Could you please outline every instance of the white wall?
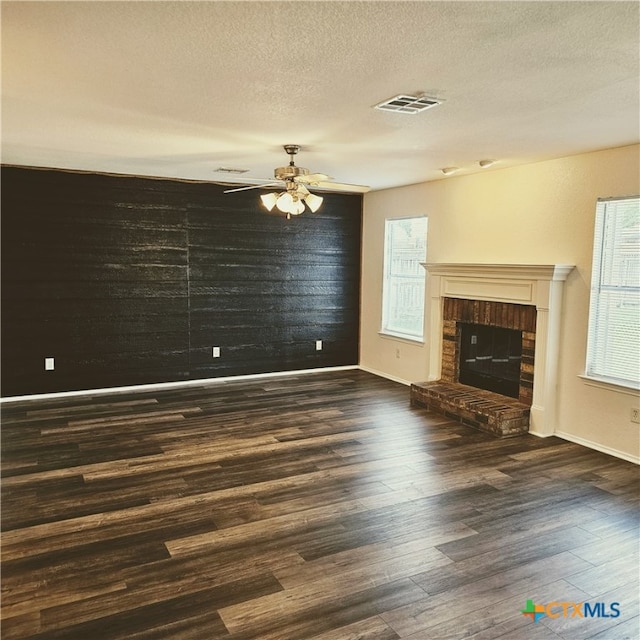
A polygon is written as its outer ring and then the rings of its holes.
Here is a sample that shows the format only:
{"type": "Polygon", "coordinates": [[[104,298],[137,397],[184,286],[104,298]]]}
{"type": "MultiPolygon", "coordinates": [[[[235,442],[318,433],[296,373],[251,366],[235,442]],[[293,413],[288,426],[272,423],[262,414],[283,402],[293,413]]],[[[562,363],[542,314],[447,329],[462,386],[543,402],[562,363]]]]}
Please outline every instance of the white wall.
{"type": "Polygon", "coordinates": [[[361,367],[402,382],[425,380],[428,374],[428,345],[417,345],[380,335],[384,218],[423,215],[429,216],[427,258],[428,262],[576,264],[565,285],[558,386],[558,416],[557,435],[635,461],[640,459],[640,426],[630,422],[630,408],[639,404],[637,394],[590,385],[578,376],[584,372],[595,205],[597,198],[640,194],[640,145],[633,145],[522,166],[500,169],[366,194],[364,199],[363,270],[361,309],[361,367]]]}

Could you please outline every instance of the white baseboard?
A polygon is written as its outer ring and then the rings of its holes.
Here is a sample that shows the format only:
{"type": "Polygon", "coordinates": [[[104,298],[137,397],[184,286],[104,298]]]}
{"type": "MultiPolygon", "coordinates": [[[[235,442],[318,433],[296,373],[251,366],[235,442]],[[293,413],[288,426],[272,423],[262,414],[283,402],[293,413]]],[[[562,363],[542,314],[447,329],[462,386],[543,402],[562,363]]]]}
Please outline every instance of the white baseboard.
{"type": "Polygon", "coordinates": [[[561,431],[549,434],[538,432],[530,429],[528,433],[537,437],[544,438],[555,436],[560,438],[609,455],[640,465],[640,457],[631,455],[625,452],[605,446],[593,441],[561,431]]]}
{"type": "Polygon", "coordinates": [[[553,434],[558,437],[604,453],[636,464],[640,464],[640,456],[634,456],[625,452],[612,448],[566,432],[557,432],[553,434]]]}
{"type": "Polygon", "coordinates": [[[254,379],[288,376],[293,376],[303,374],[360,369],[358,365],[341,366],[266,373],[241,375],[170,382],[93,389],[28,395],[0,398],[0,404],[22,401],[62,398],[66,397],[104,395],[133,391],[143,391],[169,389],[173,388],[215,385],[217,383],[254,379]]]}
{"type": "Polygon", "coordinates": [[[385,378],[398,383],[402,384],[406,386],[410,386],[411,382],[374,369],[366,366],[361,365],[358,367],[362,370],[377,376],[385,378]]]}
{"type": "Polygon", "coordinates": [[[528,433],[537,437],[544,438],[545,438],[552,436],[557,434],[548,434],[536,431],[529,428],[528,433]]]}

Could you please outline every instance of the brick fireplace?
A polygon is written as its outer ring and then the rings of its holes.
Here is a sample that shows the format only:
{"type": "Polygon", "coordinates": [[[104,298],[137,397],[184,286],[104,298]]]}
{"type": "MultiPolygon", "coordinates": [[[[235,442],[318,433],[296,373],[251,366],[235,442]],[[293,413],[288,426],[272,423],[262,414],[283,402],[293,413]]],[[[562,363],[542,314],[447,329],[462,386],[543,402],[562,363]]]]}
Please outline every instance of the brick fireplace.
{"type": "Polygon", "coordinates": [[[497,435],[514,435],[527,431],[540,436],[552,435],[557,427],[555,414],[558,349],[563,286],[573,265],[423,264],[428,271],[429,319],[428,339],[429,355],[429,377],[427,381],[412,385],[412,403],[439,410],[468,424],[497,435]],[[522,332],[522,349],[516,393],[514,399],[459,383],[461,328],[466,323],[507,328],[522,332]]]}
{"type": "Polygon", "coordinates": [[[444,297],[443,302],[443,320],[441,381],[456,383],[460,381],[461,335],[463,325],[471,325],[504,328],[522,332],[522,351],[520,362],[517,400],[528,406],[532,405],[535,358],[535,340],[536,310],[534,306],[491,301],[452,298],[444,297]]]}

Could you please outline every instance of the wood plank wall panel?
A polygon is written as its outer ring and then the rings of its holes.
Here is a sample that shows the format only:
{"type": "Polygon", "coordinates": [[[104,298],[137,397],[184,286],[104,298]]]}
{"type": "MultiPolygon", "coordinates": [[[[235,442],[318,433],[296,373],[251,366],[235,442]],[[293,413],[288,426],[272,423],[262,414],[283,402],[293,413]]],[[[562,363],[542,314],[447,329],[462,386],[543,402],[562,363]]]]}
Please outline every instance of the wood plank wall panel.
{"type": "Polygon", "coordinates": [[[291,219],[263,212],[256,191],[225,195],[219,185],[8,167],[2,169],[2,395],[6,396],[354,364],[358,361],[361,214],[362,196],[327,194],[321,211],[291,219]],[[44,371],[44,357],[55,356],[55,372],[44,371]],[[212,358],[212,346],[221,346],[221,358],[212,358]],[[317,339],[323,340],[323,351],[314,350],[317,339]]]}
{"type": "Polygon", "coordinates": [[[323,206],[317,214],[307,214],[288,220],[278,214],[256,212],[257,193],[249,191],[233,194],[235,209],[232,216],[223,208],[213,215],[206,209],[191,207],[189,211],[189,227],[191,330],[193,366],[203,378],[221,370],[236,373],[255,373],[358,363],[357,339],[359,316],[360,210],[361,197],[326,194],[323,206]],[[214,360],[210,357],[212,345],[220,346],[222,358],[214,360]],[[323,340],[323,351],[315,351],[315,340],[323,340]]]}
{"type": "Polygon", "coordinates": [[[188,377],[188,298],[186,232],[186,210],[180,196],[157,181],[86,174],[5,168],[2,177],[2,362],[2,383],[4,395],[68,390],[184,379],[188,377]],[[55,356],[56,371],[44,372],[45,356],[55,356]]]}

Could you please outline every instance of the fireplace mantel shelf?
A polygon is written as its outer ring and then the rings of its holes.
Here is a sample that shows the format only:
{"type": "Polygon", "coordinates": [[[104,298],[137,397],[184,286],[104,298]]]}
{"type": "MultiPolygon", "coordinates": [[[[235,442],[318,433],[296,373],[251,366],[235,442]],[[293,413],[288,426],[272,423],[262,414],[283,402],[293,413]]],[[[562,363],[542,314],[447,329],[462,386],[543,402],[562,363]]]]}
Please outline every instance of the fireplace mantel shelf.
{"type": "Polygon", "coordinates": [[[501,264],[479,263],[420,263],[430,274],[460,276],[479,278],[515,278],[519,279],[564,281],[575,265],[565,264],[501,264]]]}

